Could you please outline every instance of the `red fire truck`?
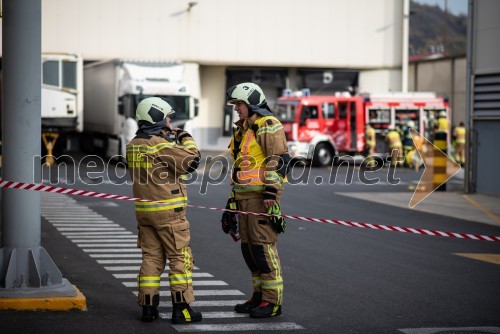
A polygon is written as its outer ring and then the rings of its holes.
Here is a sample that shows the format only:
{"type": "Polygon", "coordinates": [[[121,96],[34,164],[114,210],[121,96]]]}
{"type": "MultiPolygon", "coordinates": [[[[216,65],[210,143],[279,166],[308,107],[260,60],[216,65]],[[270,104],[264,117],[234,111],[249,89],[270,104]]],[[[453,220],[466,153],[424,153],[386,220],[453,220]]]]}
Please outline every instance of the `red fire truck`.
{"type": "Polygon", "coordinates": [[[291,156],[295,158],[305,158],[312,161],[313,165],[320,166],[327,166],[331,164],[335,156],[342,154],[350,154],[363,151],[364,145],[364,98],[341,93],[331,96],[309,95],[307,89],[297,93],[285,92],[283,97],[279,98],[274,111],[282,123],[285,131],[291,156]]]}
{"type": "Polygon", "coordinates": [[[282,123],[287,137],[289,150],[291,157],[310,160],[314,166],[327,166],[331,165],[335,156],[362,154],[365,147],[364,133],[366,123],[370,124],[375,129],[377,136],[377,154],[384,156],[389,153],[384,139],[388,129],[393,128],[403,129],[411,119],[414,123],[413,128],[422,132],[427,137],[432,136],[433,125],[441,113],[449,114],[448,102],[442,98],[438,98],[432,93],[408,93],[366,94],[358,96],[351,96],[347,93],[340,93],[330,96],[310,95],[307,89],[293,93],[286,89],[283,96],[278,99],[274,112],[282,123]]]}

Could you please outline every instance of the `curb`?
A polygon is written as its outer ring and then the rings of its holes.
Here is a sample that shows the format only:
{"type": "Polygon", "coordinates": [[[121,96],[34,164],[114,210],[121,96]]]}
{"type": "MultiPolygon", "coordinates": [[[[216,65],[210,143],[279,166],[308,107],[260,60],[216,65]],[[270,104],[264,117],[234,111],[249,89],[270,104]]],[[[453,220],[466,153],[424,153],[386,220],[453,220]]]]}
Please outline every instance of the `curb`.
{"type": "Polygon", "coordinates": [[[16,310],[21,311],[38,310],[61,311],[65,311],[77,309],[83,311],[87,310],[86,298],[78,288],[73,285],[73,286],[77,293],[76,296],[70,297],[51,297],[29,298],[0,298],[0,310],[16,310]]]}

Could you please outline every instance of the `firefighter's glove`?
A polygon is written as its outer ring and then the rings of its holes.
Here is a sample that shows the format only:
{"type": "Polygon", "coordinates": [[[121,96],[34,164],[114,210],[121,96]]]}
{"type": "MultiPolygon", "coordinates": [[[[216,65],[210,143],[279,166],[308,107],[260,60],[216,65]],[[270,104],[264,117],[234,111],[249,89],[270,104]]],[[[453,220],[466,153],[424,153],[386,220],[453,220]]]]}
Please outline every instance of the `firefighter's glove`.
{"type": "MultiPolygon", "coordinates": [[[[225,211],[224,210],[221,221],[222,227],[223,232],[227,234],[231,232],[231,231],[235,233],[238,231],[238,227],[237,214],[233,212],[225,211]]],[[[234,194],[232,194],[230,198],[228,200],[226,205],[226,209],[234,210],[238,210],[236,199],[234,198],[234,194]]]]}
{"type": "Polygon", "coordinates": [[[268,214],[273,214],[273,216],[268,217],[268,218],[271,223],[271,224],[277,233],[284,233],[286,229],[286,222],[283,217],[281,217],[282,213],[280,207],[278,203],[276,203],[276,204],[268,208],[267,211],[268,214]]]}

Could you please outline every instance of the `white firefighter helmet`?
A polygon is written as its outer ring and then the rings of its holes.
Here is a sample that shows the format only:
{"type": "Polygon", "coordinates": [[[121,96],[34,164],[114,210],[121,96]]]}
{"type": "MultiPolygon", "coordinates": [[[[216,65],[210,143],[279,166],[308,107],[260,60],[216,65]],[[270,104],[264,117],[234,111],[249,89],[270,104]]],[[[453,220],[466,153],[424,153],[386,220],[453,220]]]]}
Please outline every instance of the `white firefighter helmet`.
{"type": "Polygon", "coordinates": [[[410,128],[414,128],[415,126],[415,122],[411,120],[407,122],[407,127],[410,128]]]}
{"type": "Polygon", "coordinates": [[[440,111],[439,113],[439,117],[444,117],[445,119],[446,115],[446,111],[440,111]]]}
{"type": "Polygon", "coordinates": [[[150,97],[141,101],[137,107],[136,112],[136,118],[137,122],[144,121],[149,123],[154,124],[161,121],[170,115],[174,114],[175,112],[172,108],[169,103],[158,97],[150,97]]]}
{"type": "Polygon", "coordinates": [[[264,93],[261,88],[257,85],[253,83],[249,82],[245,82],[236,85],[229,88],[226,93],[226,100],[228,105],[233,105],[238,101],[242,101],[251,106],[260,106],[266,102],[264,93]]]}

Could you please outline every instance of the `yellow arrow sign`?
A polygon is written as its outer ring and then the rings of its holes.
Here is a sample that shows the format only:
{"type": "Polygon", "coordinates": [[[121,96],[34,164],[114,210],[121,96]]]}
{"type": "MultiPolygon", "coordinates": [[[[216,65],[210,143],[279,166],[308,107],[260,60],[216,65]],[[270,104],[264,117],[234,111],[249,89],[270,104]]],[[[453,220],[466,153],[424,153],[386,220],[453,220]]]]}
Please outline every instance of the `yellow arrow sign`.
{"type": "Polygon", "coordinates": [[[416,149],[424,166],[424,171],[409,203],[409,207],[413,208],[457,173],[461,168],[459,164],[421,134],[414,129],[410,129],[410,133],[416,149]]]}

